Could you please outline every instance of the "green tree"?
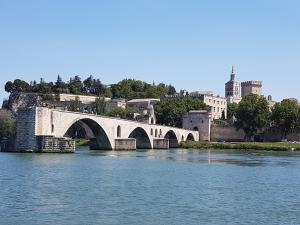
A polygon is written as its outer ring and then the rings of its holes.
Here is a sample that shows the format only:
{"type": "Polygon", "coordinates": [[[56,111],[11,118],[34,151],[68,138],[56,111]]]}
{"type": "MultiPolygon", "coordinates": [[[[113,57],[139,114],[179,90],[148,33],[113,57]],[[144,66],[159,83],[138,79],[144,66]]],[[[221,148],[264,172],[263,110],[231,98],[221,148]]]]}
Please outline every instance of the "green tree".
{"type": "Polygon", "coordinates": [[[292,131],[300,128],[300,108],[299,103],[295,100],[291,100],[287,99],[275,104],[274,108],[272,109],[271,120],[272,126],[276,127],[277,128],[281,131],[281,137],[282,139],[286,139],[288,134],[292,131]]]}
{"type": "Polygon", "coordinates": [[[75,94],[81,94],[83,89],[83,84],[82,84],[80,76],[76,75],[76,76],[73,77],[75,78],[70,78],[70,80],[68,86],[68,87],[70,91],[70,93],[75,94]]]}
{"type": "Polygon", "coordinates": [[[232,119],[233,116],[236,116],[236,113],[238,108],[238,104],[236,103],[229,103],[227,106],[227,117],[228,119],[232,119]]]}
{"type": "Polygon", "coordinates": [[[79,98],[80,97],[76,96],[74,101],[71,101],[69,108],[70,111],[81,112],[83,111],[83,108],[82,103],[79,98]]]}
{"type": "Polygon", "coordinates": [[[270,113],[267,100],[263,97],[254,94],[250,94],[242,99],[242,100],[239,104],[236,113],[236,119],[235,126],[238,130],[242,129],[245,133],[245,139],[249,141],[249,140],[253,140],[254,135],[256,135],[260,129],[264,128],[267,125],[270,114],[270,113]]]}
{"type": "Polygon", "coordinates": [[[105,113],[105,108],[106,104],[105,102],[105,98],[101,97],[97,98],[96,99],[96,100],[94,104],[94,112],[95,112],[99,115],[104,115],[105,113]]]}
{"type": "Polygon", "coordinates": [[[15,130],[15,120],[11,112],[6,110],[1,109],[0,112],[0,140],[4,138],[8,138],[12,136],[14,134],[15,130]]]}
{"type": "Polygon", "coordinates": [[[181,99],[164,99],[159,102],[154,106],[157,123],[160,124],[168,125],[169,126],[182,127],[182,118],[185,113],[190,111],[193,110],[208,109],[208,107],[201,101],[197,99],[188,98],[185,98],[181,99]]]}

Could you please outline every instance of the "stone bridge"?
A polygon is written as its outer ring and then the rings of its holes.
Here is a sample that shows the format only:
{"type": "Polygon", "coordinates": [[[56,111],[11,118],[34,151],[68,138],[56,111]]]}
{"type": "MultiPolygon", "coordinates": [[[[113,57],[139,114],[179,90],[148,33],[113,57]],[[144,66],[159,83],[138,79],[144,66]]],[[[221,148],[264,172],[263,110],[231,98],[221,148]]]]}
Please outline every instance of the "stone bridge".
{"type": "Polygon", "coordinates": [[[87,137],[91,139],[91,149],[108,150],[114,150],[123,149],[127,150],[136,149],[171,148],[178,147],[181,141],[194,140],[199,140],[199,135],[198,131],[187,130],[178,128],[153,124],[141,123],[133,121],[108,117],[97,115],[52,109],[41,107],[19,111],[17,121],[16,149],[19,151],[26,151],[30,149],[34,151],[40,151],[44,150],[50,152],[66,152],[75,150],[75,145],[73,140],[66,138],[68,131],[75,124],[79,125],[85,130],[87,137]]]}

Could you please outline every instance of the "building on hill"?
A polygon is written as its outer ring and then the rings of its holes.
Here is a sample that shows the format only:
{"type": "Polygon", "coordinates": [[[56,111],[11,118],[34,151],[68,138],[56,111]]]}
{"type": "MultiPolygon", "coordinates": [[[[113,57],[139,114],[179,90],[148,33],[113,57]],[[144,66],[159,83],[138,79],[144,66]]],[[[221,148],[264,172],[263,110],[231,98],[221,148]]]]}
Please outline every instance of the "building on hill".
{"type": "MultiPolygon", "coordinates": [[[[59,94],[59,101],[62,102],[66,102],[75,101],[77,97],[78,99],[78,100],[82,102],[82,104],[90,104],[95,103],[96,99],[100,97],[94,96],[82,95],[66,94],[59,94]]],[[[110,98],[106,98],[105,96],[105,102],[107,102],[111,100],[110,98]]]]}
{"type": "Polygon", "coordinates": [[[158,101],[159,103],[160,99],[152,98],[147,98],[143,99],[134,99],[127,101],[126,107],[129,109],[134,109],[142,111],[144,116],[142,117],[145,118],[141,120],[144,120],[139,122],[146,122],[150,124],[156,124],[156,117],[154,111],[154,106],[158,101]]]}
{"type": "Polygon", "coordinates": [[[243,82],[241,83],[242,93],[241,91],[242,95],[242,98],[250,94],[255,94],[261,96],[262,94],[262,81],[245,81],[247,82],[243,82]]]}
{"type": "Polygon", "coordinates": [[[198,99],[202,101],[208,106],[211,108],[212,118],[215,119],[221,119],[223,115],[227,118],[227,103],[226,98],[218,96],[214,96],[212,91],[194,91],[194,92],[187,93],[189,92],[184,92],[185,94],[183,95],[181,94],[182,92],[179,93],[174,95],[168,95],[164,97],[169,98],[188,98],[198,99]]]}
{"type": "Polygon", "coordinates": [[[241,97],[241,83],[236,80],[236,71],[234,66],[232,66],[232,70],[231,72],[230,79],[225,85],[225,96],[227,100],[228,103],[238,103],[240,102],[242,98],[241,97]]]}
{"type": "Polygon", "coordinates": [[[205,104],[211,108],[212,118],[213,119],[221,119],[222,117],[223,116],[224,116],[226,120],[227,116],[227,103],[226,98],[218,96],[214,96],[213,94],[214,93],[209,91],[203,92],[195,91],[197,92],[191,92],[189,95],[190,97],[202,100],[205,104]]]}
{"type": "Polygon", "coordinates": [[[106,102],[105,107],[106,110],[108,111],[112,110],[116,108],[121,108],[125,109],[126,107],[126,100],[124,99],[113,99],[111,100],[106,102]]]}

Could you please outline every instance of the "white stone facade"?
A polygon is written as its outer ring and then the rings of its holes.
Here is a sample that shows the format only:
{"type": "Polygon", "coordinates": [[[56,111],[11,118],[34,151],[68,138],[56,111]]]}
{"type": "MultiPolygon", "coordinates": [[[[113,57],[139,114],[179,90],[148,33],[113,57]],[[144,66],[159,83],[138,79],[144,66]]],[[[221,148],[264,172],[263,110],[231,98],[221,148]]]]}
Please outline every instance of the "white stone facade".
{"type": "Polygon", "coordinates": [[[226,98],[218,96],[215,96],[211,93],[213,92],[191,92],[189,95],[190,97],[197,98],[201,100],[207,105],[211,108],[212,118],[213,119],[221,119],[222,117],[223,112],[224,112],[225,120],[227,117],[227,102],[226,98]]]}

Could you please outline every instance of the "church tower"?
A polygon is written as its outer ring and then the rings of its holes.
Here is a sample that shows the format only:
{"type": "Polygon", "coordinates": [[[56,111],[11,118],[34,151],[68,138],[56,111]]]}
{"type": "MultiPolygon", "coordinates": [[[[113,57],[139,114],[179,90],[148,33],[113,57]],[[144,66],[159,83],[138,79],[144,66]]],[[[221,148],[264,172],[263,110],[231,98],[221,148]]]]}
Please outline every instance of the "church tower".
{"type": "Polygon", "coordinates": [[[241,100],[241,83],[236,80],[236,71],[234,66],[232,66],[232,70],[231,72],[230,79],[225,85],[225,97],[227,98],[227,102],[230,103],[234,103],[232,102],[239,103],[241,100]]]}

